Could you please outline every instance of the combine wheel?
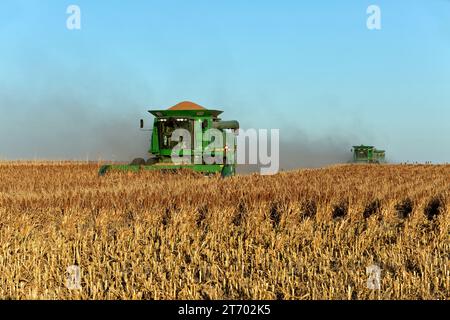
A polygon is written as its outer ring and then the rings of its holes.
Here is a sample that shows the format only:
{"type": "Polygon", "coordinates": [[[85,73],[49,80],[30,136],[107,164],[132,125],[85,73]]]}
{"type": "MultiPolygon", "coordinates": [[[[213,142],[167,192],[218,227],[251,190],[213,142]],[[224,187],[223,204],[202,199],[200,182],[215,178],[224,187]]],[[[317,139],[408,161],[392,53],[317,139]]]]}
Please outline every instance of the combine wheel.
{"type": "Polygon", "coordinates": [[[146,165],[153,165],[157,163],[158,161],[158,159],[156,158],[150,158],[146,161],[146,165]]]}
{"type": "Polygon", "coordinates": [[[145,165],[146,163],[146,161],[142,158],[137,158],[133,160],[130,164],[131,165],[145,165]]]}

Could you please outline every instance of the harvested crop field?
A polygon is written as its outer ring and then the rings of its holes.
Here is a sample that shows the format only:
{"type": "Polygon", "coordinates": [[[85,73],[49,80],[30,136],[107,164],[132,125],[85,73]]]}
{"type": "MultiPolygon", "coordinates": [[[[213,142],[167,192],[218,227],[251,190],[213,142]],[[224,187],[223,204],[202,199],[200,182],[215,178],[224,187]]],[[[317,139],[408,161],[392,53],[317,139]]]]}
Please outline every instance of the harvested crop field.
{"type": "Polygon", "coordinates": [[[326,168],[284,172],[274,176],[239,176],[227,179],[217,177],[207,178],[188,172],[165,174],[155,172],[125,173],[111,173],[101,178],[97,176],[98,165],[77,163],[15,163],[1,162],[0,170],[0,297],[9,299],[335,299],[448,299],[450,295],[449,235],[450,217],[450,165],[345,165],[326,168]],[[66,286],[68,266],[79,266],[81,289],[69,290],[66,286]],[[380,268],[379,289],[368,287],[367,267],[376,265],[380,268]]]}

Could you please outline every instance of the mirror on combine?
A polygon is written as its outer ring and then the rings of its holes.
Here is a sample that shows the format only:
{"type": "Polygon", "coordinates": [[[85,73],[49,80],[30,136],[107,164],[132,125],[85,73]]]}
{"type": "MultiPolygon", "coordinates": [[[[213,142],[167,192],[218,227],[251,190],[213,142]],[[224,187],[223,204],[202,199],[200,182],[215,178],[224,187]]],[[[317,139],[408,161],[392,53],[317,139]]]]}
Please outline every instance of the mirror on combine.
{"type": "Polygon", "coordinates": [[[144,120],[142,119],[140,119],[140,128],[143,129],[144,127],[144,120]]]}

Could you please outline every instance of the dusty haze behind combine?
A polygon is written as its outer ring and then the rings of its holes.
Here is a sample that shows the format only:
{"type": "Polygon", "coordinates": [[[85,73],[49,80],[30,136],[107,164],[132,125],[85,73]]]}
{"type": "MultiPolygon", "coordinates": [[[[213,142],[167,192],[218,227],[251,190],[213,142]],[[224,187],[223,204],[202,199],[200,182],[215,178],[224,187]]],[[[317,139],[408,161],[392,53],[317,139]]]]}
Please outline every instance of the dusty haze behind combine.
{"type": "MultiPolygon", "coordinates": [[[[48,97],[25,102],[23,98],[4,99],[0,102],[2,106],[10,106],[5,108],[6,116],[1,118],[0,137],[0,159],[7,159],[94,160],[129,161],[137,157],[146,157],[149,146],[150,132],[139,130],[138,123],[139,119],[143,117],[147,119],[146,124],[151,123],[147,110],[147,106],[117,98],[117,107],[101,103],[83,101],[78,99],[66,99],[62,97],[48,97]],[[109,110],[120,110],[123,113],[113,112],[109,110]],[[24,104],[27,108],[19,108],[24,104]]],[[[281,128],[280,133],[280,169],[285,170],[300,167],[316,167],[334,163],[347,162],[350,158],[349,147],[352,141],[343,137],[334,136],[330,133],[324,133],[320,137],[310,136],[302,132],[297,128],[281,128]]],[[[256,171],[257,166],[240,166],[238,171],[242,173],[256,171]]]]}

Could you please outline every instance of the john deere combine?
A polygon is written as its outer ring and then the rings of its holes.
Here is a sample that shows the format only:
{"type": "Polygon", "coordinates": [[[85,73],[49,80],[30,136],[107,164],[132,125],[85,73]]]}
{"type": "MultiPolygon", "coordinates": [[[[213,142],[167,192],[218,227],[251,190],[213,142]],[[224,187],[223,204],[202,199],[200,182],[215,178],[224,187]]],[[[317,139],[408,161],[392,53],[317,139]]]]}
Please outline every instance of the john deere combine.
{"type": "Polygon", "coordinates": [[[359,146],[353,146],[352,153],[353,151],[353,162],[356,163],[384,163],[385,161],[385,151],[383,150],[379,150],[372,146],[361,145],[359,146]]]}
{"type": "MultiPolygon", "coordinates": [[[[152,156],[148,159],[136,158],[129,164],[123,164],[105,165],[100,168],[99,175],[103,175],[112,170],[119,171],[160,170],[171,171],[181,169],[188,169],[207,174],[221,173],[222,176],[230,176],[235,174],[236,158],[236,135],[240,124],[236,121],[222,121],[218,116],[223,112],[218,110],[209,110],[191,102],[182,102],[166,110],[154,110],[148,111],[155,117],[151,136],[149,152],[152,156]]],[[[144,121],[141,119],[141,130],[144,126],[144,121]]]]}

